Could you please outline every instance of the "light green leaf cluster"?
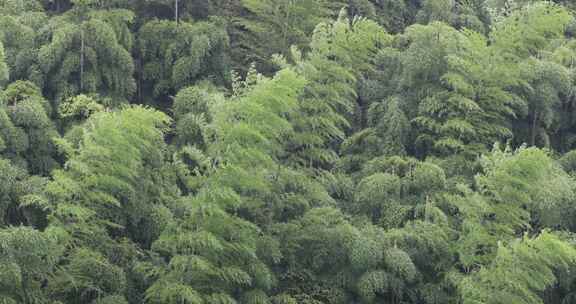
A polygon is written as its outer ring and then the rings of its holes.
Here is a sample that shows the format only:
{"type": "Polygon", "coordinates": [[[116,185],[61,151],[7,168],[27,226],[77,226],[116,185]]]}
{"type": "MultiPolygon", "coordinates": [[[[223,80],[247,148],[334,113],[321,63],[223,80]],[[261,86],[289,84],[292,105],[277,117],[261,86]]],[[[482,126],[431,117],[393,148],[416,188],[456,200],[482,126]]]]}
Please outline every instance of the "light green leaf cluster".
{"type": "Polygon", "coordinates": [[[557,281],[555,271],[572,267],[576,259],[576,252],[574,247],[558,236],[548,231],[545,231],[533,238],[525,237],[508,245],[499,245],[496,256],[490,265],[467,278],[462,282],[460,287],[462,294],[463,303],[475,304],[480,303],[530,303],[539,304],[544,303],[538,294],[557,281]]]}

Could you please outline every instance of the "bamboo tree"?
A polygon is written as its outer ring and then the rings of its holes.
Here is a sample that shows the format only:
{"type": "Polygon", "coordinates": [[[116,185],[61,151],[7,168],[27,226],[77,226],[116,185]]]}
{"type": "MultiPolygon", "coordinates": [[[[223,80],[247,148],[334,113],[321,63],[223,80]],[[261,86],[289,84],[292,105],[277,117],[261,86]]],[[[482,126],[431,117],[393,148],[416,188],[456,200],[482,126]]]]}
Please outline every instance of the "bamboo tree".
{"type": "Polygon", "coordinates": [[[9,77],[9,70],[8,66],[5,61],[4,48],[2,44],[0,42],[0,85],[3,85],[8,81],[9,77]]]}
{"type": "Polygon", "coordinates": [[[142,26],[139,32],[139,50],[143,59],[142,75],[145,91],[150,91],[153,96],[161,98],[175,94],[181,89],[191,85],[204,78],[211,78],[218,84],[222,85],[228,83],[229,79],[228,62],[226,51],[229,44],[229,39],[224,27],[219,21],[201,22],[194,23],[182,22],[178,23],[164,20],[153,20],[142,26]]]}
{"type": "Polygon", "coordinates": [[[133,19],[133,14],[128,11],[109,11],[109,16],[118,13],[114,16],[121,22],[113,22],[114,17],[106,18],[107,14],[96,11],[88,10],[93,3],[80,1],[76,5],[74,9],[59,17],[52,19],[46,30],[51,38],[48,43],[40,48],[38,57],[46,80],[45,91],[55,99],[56,106],[62,101],[81,92],[88,93],[100,93],[113,99],[114,103],[122,103],[129,99],[135,91],[135,83],[132,76],[134,67],[130,54],[129,45],[120,40],[118,34],[121,30],[116,24],[126,27],[133,19]],[[46,76],[53,73],[58,74],[57,78],[46,76]]]}

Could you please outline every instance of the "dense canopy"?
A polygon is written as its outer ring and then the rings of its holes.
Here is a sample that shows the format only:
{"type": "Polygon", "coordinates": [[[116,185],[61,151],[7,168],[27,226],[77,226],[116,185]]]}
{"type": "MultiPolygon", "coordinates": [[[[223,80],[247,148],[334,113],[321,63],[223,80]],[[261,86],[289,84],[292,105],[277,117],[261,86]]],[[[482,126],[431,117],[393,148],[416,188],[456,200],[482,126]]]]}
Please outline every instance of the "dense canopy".
{"type": "Polygon", "coordinates": [[[570,0],[0,0],[0,304],[569,304],[576,301],[576,7],[570,0]]]}

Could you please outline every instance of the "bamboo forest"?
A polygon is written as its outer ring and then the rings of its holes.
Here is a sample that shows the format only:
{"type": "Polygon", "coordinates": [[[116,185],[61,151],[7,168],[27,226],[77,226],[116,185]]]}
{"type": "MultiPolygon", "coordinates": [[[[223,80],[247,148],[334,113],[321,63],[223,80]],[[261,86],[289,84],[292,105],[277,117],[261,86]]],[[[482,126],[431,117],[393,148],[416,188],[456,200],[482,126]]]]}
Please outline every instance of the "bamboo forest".
{"type": "Polygon", "coordinates": [[[576,304],[576,0],[0,0],[0,304],[576,304]]]}

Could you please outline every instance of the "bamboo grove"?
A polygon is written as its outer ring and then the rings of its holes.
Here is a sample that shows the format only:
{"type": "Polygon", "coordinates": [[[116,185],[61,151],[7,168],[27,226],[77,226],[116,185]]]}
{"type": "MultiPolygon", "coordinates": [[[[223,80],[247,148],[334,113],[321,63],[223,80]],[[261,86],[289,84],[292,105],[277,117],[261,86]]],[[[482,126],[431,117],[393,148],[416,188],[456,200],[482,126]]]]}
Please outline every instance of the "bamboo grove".
{"type": "Polygon", "coordinates": [[[0,304],[576,304],[576,13],[575,1],[501,0],[0,0],[0,304]]]}

